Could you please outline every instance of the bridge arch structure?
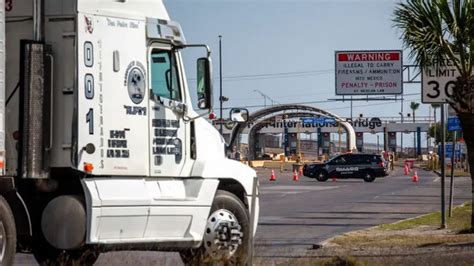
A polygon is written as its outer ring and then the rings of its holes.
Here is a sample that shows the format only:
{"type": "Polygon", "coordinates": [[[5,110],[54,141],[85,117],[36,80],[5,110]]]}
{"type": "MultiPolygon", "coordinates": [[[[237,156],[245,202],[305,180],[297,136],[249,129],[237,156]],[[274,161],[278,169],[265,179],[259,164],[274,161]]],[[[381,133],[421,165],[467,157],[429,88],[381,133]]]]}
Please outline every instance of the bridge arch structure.
{"type": "Polygon", "coordinates": [[[332,113],[316,107],[304,105],[292,104],[283,104],[262,109],[250,114],[247,122],[239,124],[234,128],[231,137],[229,146],[231,147],[237,144],[241,138],[241,136],[248,127],[249,129],[249,135],[248,139],[249,143],[249,151],[248,158],[251,160],[256,158],[256,147],[257,135],[261,129],[267,125],[269,121],[274,121],[277,116],[285,116],[285,119],[289,119],[306,117],[323,117],[335,119],[346,132],[346,138],[347,150],[356,151],[356,134],[351,124],[345,121],[340,117],[332,113]]]}

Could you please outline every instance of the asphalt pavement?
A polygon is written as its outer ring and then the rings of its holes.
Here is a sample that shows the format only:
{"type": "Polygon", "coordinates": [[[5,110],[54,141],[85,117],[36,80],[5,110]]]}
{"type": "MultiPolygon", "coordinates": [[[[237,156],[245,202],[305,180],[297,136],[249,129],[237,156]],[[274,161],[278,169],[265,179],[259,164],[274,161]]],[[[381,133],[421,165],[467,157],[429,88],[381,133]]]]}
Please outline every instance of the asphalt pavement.
{"type": "MultiPolygon", "coordinates": [[[[277,180],[270,183],[269,178],[271,173],[271,169],[259,169],[260,187],[260,216],[259,225],[255,242],[255,256],[258,261],[271,261],[278,258],[288,258],[304,256],[315,244],[337,235],[382,224],[390,223],[440,210],[441,206],[440,189],[440,178],[432,172],[418,170],[419,182],[412,182],[411,176],[404,176],[402,170],[397,168],[389,177],[379,178],[374,183],[367,183],[360,179],[350,179],[322,182],[302,176],[298,181],[293,181],[291,172],[287,171],[282,173],[276,170],[277,180]]],[[[177,253],[149,252],[113,252],[101,255],[96,265],[182,265],[177,253]]],[[[469,178],[455,178],[455,204],[460,204],[470,200],[471,182],[469,178]]],[[[18,254],[16,265],[36,265],[31,255],[18,254]]],[[[449,191],[448,182],[445,192],[449,191]]]]}

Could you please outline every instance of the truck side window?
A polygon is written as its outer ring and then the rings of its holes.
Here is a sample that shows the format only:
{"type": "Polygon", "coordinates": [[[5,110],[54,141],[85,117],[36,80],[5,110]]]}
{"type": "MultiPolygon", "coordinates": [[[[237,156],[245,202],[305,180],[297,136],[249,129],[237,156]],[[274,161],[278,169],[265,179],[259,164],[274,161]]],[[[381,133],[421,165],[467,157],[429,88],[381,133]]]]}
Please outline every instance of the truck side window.
{"type": "Polygon", "coordinates": [[[171,52],[167,51],[159,50],[156,49],[152,51],[151,58],[151,85],[153,93],[154,94],[163,98],[171,99],[172,100],[181,101],[181,94],[178,81],[176,62],[171,52]]]}

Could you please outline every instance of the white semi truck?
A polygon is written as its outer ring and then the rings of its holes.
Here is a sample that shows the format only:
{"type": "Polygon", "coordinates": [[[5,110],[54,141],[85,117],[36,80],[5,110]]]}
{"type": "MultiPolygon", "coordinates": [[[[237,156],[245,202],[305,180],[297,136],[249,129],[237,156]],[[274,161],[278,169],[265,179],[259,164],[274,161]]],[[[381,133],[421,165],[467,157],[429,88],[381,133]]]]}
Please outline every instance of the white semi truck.
{"type": "MultiPolygon", "coordinates": [[[[251,247],[259,210],[256,172],[239,162],[226,159],[224,139],[203,117],[212,111],[212,86],[210,52],[207,46],[186,44],[179,24],[171,21],[161,0],[0,0],[0,169],[0,265],[12,265],[15,252],[32,252],[39,264],[78,262],[91,265],[101,252],[121,250],[153,250],[178,251],[186,264],[199,264],[218,262],[241,264],[247,263],[252,251],[251,247]],[[192,108],[191,94],[187,84],[181,53],[181,49],[201,49],[204,56],[196,60],[197,91],[200,113],[192,108]]],[[[236,110],[229,115],[236,120],[245,120],[245,110],[236,110]]]]}

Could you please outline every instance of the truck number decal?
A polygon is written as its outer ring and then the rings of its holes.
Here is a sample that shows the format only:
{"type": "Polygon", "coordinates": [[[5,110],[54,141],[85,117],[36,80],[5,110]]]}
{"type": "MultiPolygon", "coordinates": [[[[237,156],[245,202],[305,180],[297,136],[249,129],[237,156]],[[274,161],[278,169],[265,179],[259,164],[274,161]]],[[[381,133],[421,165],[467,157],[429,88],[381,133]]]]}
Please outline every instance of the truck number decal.
{"type": "MultiPolygon", "coordinates": [[[[88,72],[84,77],[84,90],[86,99],[91,100],[94,98],[94,76],[88,72]]],[[[85,66],[89,68],[93,67],[94,63],[93,56],[93,44],[87,40],[84,44],[84,62],[85,66]]],[[[94,135],[94,109],[89,107],[89,111],[86,115],[86,122],[89,128],[89,135],[94,135]]]]}
{"type": "Polygon", "coordinates": [[[86,99],[93,99],[94,97],[94,78],[92,74],[87,74],[86,73],[84,82],[85,90],[85,95],[86,99]]]}
{"type": "Polygon", "coordinates": [[[88,67],[92,67],[94,63],[93,48],[93,44],[90,42],[88,41],[84,43],[84,58],[85,66],[88,67]]]}
{"type": "Polygon", "coordinates": [[[8,11],[12,11],[13,7],[13,0],[5,0],[5,11],[10,12],[8,11]]]}
{"type": "Polygon", "coordinates": [[[86,116],[86,123],[90,124],[89,125],[89,134],[92,135],[94,134],[94,125],[93,108],[90,108],[86,116]]]}

